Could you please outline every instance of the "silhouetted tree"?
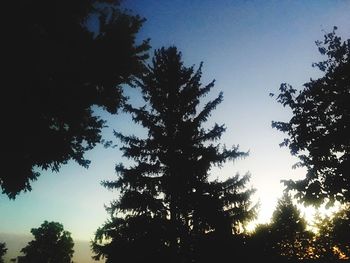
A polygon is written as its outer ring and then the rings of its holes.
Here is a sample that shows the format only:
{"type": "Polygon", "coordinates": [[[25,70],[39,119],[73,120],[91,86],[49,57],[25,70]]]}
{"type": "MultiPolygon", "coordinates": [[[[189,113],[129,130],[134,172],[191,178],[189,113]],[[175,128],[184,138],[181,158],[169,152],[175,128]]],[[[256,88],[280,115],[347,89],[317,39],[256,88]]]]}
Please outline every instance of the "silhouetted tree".
{"type": "Polygon", "coordinates": [[[323,260],[330,261],[335,260],[341,258],[350,258],[350,214],[349,205],[347,204],[339,211],[330,217],[320,218],[317,219],[316,226],[318,230],[316,237],[313,243],[314,250],[318,258],[323,260]]]}
{"type": "Polygon", "coordinates": [[[350,259],[350,205],[348,202],[340,211],[335,214],[332,221],[333,225],[333,235],[335,246],[340,250],[341,254],[350,259]]]}
{"type": "Polygon", "coordinates": [[[249,199],[252,190],[242,191],[249,178],[236,176],[224,182],[208,182],[210,168],[214,165],[220,166],[227,160],[232,160],[247,155],[238,151],[238,146],[230,149],[215,143],[225,130],[224,125],[214,124],[212,128],[208,129],[202,127],[209,117],[211,112],[222,100],[222,93],[199,110],[200,99],[209,92],[214,85],[214,81],[205,86],[200,84],[202,64],[196,71],[193,67],[184,67],[180,52],[174,47],[157,50],[148,71],[140,79],[139,83],[146,105],[140,108],[135,108],[128,104],[125,109],[132,114],[135,122],[142,124],[148,131],[148,137],[144,139],[133,136],[115,135],[125,144],[121,149],[126,157],[135,161],[129,169],[120,164],[115,167],[120,177],[115,181],[102,182],[105,187],[120,190],[120,198],[112,203],[108,209],[111,219],[97,231],[92,247],[96,258],[106,257],[108,262],[192,262],[199,258],[198,252],[203,243],[203,237],[208,233],[225,232],[227,236],[232,234],[232,229],[245,224],[247,218],[252,216],[254,209],[251,209],[249,199]]]}
{"type": "Polygon", "coordinates": [[[34,240],[30,241],[27,246],[20,251],[25,255],[18,257],[18,263],[72,263],[73,251],[74,243],[69,232],[64,230],[63,225],[59,223],[55,222],[50,222],[46,221],[38,228],[34,228],[30,230],[34,237],[34,240]]]}
{"type": "Polygon", "coordinates": [[[337,259],[338,258],[336,254],[334,253],[333,248],[334,243],[333,240],[332,230],[333,226],[330,218],[328,217],[323,218],[319,215],[317,215],[315,219],[315,227],[316,225],[318,231],[317,232],[314,239],[312,244],[313,250],[315,257],[321,260],[333,261],[337,259]]]}
{"type": "MultiPolygon", "coordinates": [[[[250,251],[254,251],[254,254],[252,254],[248,255],[252,258],[256,258],[257,261],[260,257],[260,261],[262,258],[270,260],[270,259],[275,257],[275,251],[273,251],[273,247],[271,235],[272,235],[272,229],[270,225],[271,224],[258,224],[255,228],[253,233],[250,238],[250,251]]],[[[251,258],[250,261],[252,260],[251,258]]]]}
{"type": "Polygon", "coordinates": [[[350,81],[350,39],[343,42],[340,37],[335,34],[335,26],[333,32],[326,34],[323,42],[317,41],[317,45],[321,54],[327,56],[326,60],[312,65],[324,72],[324,76],[304,84],[304,88],[299,92],[288,84],[281,84],[280,93],[277,98],[278,102],[292,110],[293,116],[288,122],[272,122],[272,126],[283,132],[287,133],[288,137],[281,145],[288,146],[292,155],[297,155],[301,161],[297,164],[307,168],[306,178],[298,181],[289,180],[284,182],[289,190],[297,190],[297,197],[304,202],[318,205],[325,201],[331,204],[335,201],[345,202],[350,200],[350,81]]]}
{"type": "Polygon", "coordinates": [[[252,238],[254,247],[257,252],[257,257],[262,256],[270,260],[285,261],[289,261],[293,262],[309,258],[309,250],[311,246],[312,234],[306,231],[306,222],[302,217],[297,207],[293,204],[291,196],[285,193],[280,200],[279,199],[270,224],[258,225],[252,238]]]}
{"type": "Polygon", "coordinates": [[[5,243],[1,243],[0,241],[0,263],[4,263],[4,261],[3,256],[6,254],[7,250],[6,245],[5,243]]]}
{"type": "Polygon", "coordinates": [[[257,205],[253,205],[251,198],[255,191],[255,189],[247,189],[247,184],[251,178],[249,174],[242,176],[237,175],[226,180],[222,182],[215,182],[219,187],[216,192],[219,193],[219,199],[221,202],[220,209],[224,208],[224,213],[229,220],[229,226],[233,233],[237,235],[246,232],[246,225],[255,218],[257,214],[256,211],[257,205]]]}
{"type": "Polygon", "coordinates": [[[196,260],[193,262],[221,262],[231,257],[234,252],[235,258],[247,258],[248,247],[246,246],[248,235],[246,229],[246,225],[256,217],[256,211],[257,205],[252,205],[251,197],[256,189],[247,189],[247,184],[250,178],[249,174],[242,176],[238,174],[224,181],[215,181],[210,183],[212,190],[207,192],[211,193],[211,199],[207,201],[202,201],[200,207],[196,208],[197,212],[202,215],[202,219],[198,222],[210,222],[215,227],[204,228],[199,236],[198,243],[196,247],[196,260]],[[203,235],[204,232],[208,234],[203,235]]]}
{"type": "Polygon", "coordinates": [[[300,212],[297,207],[293,204],[292,199],[290,195],[285,193],[282,197],[278,202],[276,209],[273,213],[271,225],[272,229],[272,237],[274,244],[275,242],[274,248],[278,251],[279,255],[281,255],[286,258],[293,260],[306,258],[308,253],[309,243],[311,234],[306,231],[306,227],[307,225],[305,219],[301,216],[300,212]]]}
{"type": "Polygon", "coordinates": [[[22,190],[31,190],[30,183],[39,176],[38,168],[56,171],[69,160],[73,160],[87,168],[90,162],[84,158],[84,153],[101,141],[101,130],[105,124],[104,120],[93,114],[92,106],[99,106],[108,112],[114,114],[124,99],[121,88],[123,84],[130,84],[133,78],[141,73],[144,67],[143,63],[148,49],[148,40],[136,45],[135,38],[144,20],[121,9],[118,0],[37,0],[31,1],[17,0],[11,2],[14,17],[7,26],[9,34],[5,38],[10,41],[9,60],[5,67],[11,72],[10,81],[2,94],[4,109],[2,131],[5,132],[2,159],[3,171],[0,176],[0,185],[2,192],[13,198],[22,190]]]}

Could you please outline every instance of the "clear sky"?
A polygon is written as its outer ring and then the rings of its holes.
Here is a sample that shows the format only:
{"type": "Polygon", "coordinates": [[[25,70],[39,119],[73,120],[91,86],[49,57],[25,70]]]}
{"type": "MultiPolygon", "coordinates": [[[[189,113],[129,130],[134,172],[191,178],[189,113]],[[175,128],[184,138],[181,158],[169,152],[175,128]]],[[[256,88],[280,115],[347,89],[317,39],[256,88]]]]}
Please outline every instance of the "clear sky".
{"type": "MultiPolygon", "coordinates": [[[[124,5],[147,19],[139,35],[140,40],[149,37],[153,48],[164,46],[175,45],[182,51],[185,62],[188,66],[204,61],[203,84],[216,78],[216,85],[212,92],[213,97],[220,91],[224,91],[224,101],[213,113],[210,122],[226,123],[227,130],[221,141],[228,146],[239,144],[241,150],[250,151],[250,156],[234,163],[228,163],[221,170],[213,169],[213,177],[226,178],[237,173],[251,172],[251,185],[257,189],[255,199],[261,201],[259,222],[266,222],[270,218],[277,199],[282,193],[281,179],[296,178],[303,176],[303,170],[292,170],[291,166],[297,160],[290,156],[288,149],[278,147],[285,135],[271,128],[271,120],[288,120],[290,113],[268,95],[271,91],[276,93],[281,82],[287,82],[298,88],[312,77],[317,77],[319,72],[311,67],[312,62],[318,62],[320,58],[314,41],[323,39],[323,30],[330,31],[334,25],[339,26],[338,34],[346,38],[350,38],[350,1],[344,0],[287,1],[181,0],[127,0],[124,5]]],[[[61,222],[67,230],[71,232],[74,239],[91,240],[95,231],[108,217],[103,207],[119,194],[108,191],[100,185],[100,180],[115,179],[114,164],[125,161],[118,149],[105,149],[99,146],[86,155],[93,161],[88,171],[72,162],[62,167],[59,173],[44,172],[38,180],[32,184],[34,191],[20,194],[15,201],[11,201],[4,195],[0,195],[0,233],[28,234],[31,228],[39,226],[45,220],[61,222]]],[[[142,129],[132,123],[127,115],[120,115],[116,117],[107,116],[109,127],[103,130],[108,138],[114,129],[129,134],[143,135],[142,129]]],[[[140,102],[138,90],[125,90],[136,104],[140,102]]]]}

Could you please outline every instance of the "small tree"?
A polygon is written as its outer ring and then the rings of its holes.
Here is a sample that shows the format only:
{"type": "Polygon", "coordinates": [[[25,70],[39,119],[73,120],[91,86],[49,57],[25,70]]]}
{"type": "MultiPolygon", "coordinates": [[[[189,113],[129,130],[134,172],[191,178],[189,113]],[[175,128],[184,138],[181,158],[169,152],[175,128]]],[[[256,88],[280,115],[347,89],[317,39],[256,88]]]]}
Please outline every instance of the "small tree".
{"type": "Polygon", "coordinates": [[[297,207],[293,204],[291,196],[285,193],[282,197],[278,202],[276,209],[273,213],[271,225],[272,229],[272,238],[275,244],[274,248],[277,250],[280,255],[286,258],[293,260],[304,259],[308,257],[308,249],[310,246],[309,241],[309,237],[312,235],[305,230],[307,225],[305,219],[301,216],[300,212],[297,207]]]}
{"type": "Polygon", "coordinates": [[[327,56],[325,61],[313,64],[313,66],[318,68],[325,73],[323,77],[304,84],[304,88],[299,92],[288,84],[281,84],[280,93],[277,98],[278,102],[292,110],[293,116],[289,122],[272,122],[272,126],[289,135],[282,144],[289,147],[292,155],[297,155],[301,161],[297,164],[307,168],[306,178],[298,181],[284,181],[288,189],[297,191],[297,197],[304,202],[318,205],[327,200],[331,204],[335,201],[345,202],[350,201],[350,86],[350,39],[343,42],[340,37],[335,34],[336,26],[332,33],[326,34],[323,42],[317,41],[317,45],[321,54],[327,56]]]}
{"type": "Polygon", "coordinates": [[[312,235],[306,229],[306,222],[302,217],[297,207],[293,204],[291,196],[286,193],[278,201],[277,205],[273,213],[271,223],[264,225],[259,225],[256,229],[254,235],[252,236],[254,248],[263,256],[268,259],[289,260],[293,262],[304,259],[309,258],[309,249],[311,245],[311,239],[312,235]]]}
{"type": "Polygon", "coordinates": [[[106,257],[108,262],[120,261],[125,262],[191,262],[197,259],[204,236],[208,233],[224,232],[230,236],[233,228],[243,225],[253,212],[249,206],[250,191],[243,193],[248,177],[241,178],[237,176],[224,182],[208,182],[210,168],[214,165],[220,166],[227,160],[232,160],[247,155],[236,148],[229,149],[217,143],[225,129],[224,125],[214,124],[212,128],[206,129],[201,126],[209,118],[211,112],[222,100],[222,94],[205,104],[203,109],[199,110],[200,99],[212,89],[214,81],[205,86],[201,85],[201,66],[195,71],[193,67],[184,67],[180,54],[175,47],[158,49],[146,74],[142,76],[139,83],[146,105],[140,108],[135,108],[129,105],[125,109],[132,114],[134,121],[143,125],[148,130],[148,137],[143,139],[118,133],[115,135],[125,144],[121,149],[124,155],[136,162],[128,169],[121,164],[116,167],[119,177],[116,181],[103,182],[104,187],[120,189],[120,198],[111,204],[108,210],[112,218],[97,231],[95,239],[92,246],[97,258],[106,257]]]}
{"type": "Polygon", "coordinates": [[[6,245],[5,243],[1,243],[0,241],[0,263],[4,263],[4,259],[3,258],[7,251],[6,245]]]}
{"type": "Polygon", "coordinates": [[[74,251],[73,249],[74,245],[73,241],[69,232],[65,231],[62,224],[55,222],[50,222],[46,221],[38,228],[34,228],[30,230],[34,237],[34,240],[30,241],[27,246],[20,251],[25,255],[19,257],[18,260],[19,263],[72,263],[72,259],[74,251]]]}

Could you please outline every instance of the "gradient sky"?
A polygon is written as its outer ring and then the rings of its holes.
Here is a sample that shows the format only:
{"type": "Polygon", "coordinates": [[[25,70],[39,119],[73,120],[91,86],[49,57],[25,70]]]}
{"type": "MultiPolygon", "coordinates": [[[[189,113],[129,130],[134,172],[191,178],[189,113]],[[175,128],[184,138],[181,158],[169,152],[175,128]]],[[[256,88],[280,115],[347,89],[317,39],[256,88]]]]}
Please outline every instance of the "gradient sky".
{"type": "MultiPolygon", "coordinates": [[[[221,141],[228,146],[239,144],[241,150],[250,151],[250,156],[243,160],[228,163],[221,170],[213,169],[213,178],[226,178],[237,173],[251,172],[251,185],[257,189],[255,200],[260,202],[259,222],[267,222],[283,189],[280,180],[292,178],[296,179],[303,176],[303,169],[292,170],[291,166],[297,160],[290,156],[288,149],[278,147],[285,135],[271,128],[271,120],[288,120],[290,113],[268,95],[271,91],[277,93],[280,83],[287,82],[298,88],[312,77],[318,77],[320,72],[312,68],[311,64],[321,59],[314,42],[323,39],[323,30],[330,31],[334,25],[338,26],[338,34],[346,38],[350,38],[350,1],[321,1],[290,1],[176,0],[127,0],[124,5],[147,19],[139,35],[139,39],[150,38],[153,49],[163,46],[176,45],[183,54],[183,58],[187,66],[204,62],[202,83],[216,79],[216,84],[212,91],[212,96],[218,95],[219,91],[224,91],[224,101],[213,113],[209,125],[214,122],[226,124],[227,130],[221,141]]],[[[31,228],[39,226],[45,220],[62,222],[66,230],[71,232],[74,239],[91,240],[95,231],[108,217],[103,207],[119,194],[109,191],[100,185],[100,180],[115,179],[114,168],[115,164],[124,161],[118,148],[104,149],[100,145],[86,155],[93,162],[88,170],[71,162],[63,167],[58,174],[45,171],[34,184],[32,192],[23,193],[17,197],[15,201],[10,200],[4,195],[0,195],[0,233],[29,234],[31,228]]],[[[143,129],[131,123],[130,117],[125,115],[111,116],[104,114],[109,121],[109,128],[103,130],[108,138],[114,129],[129,134],[144,135],[143,129]]],[[[134,103],[140,103],[140,96],[137,90],[126,89],[126,93],[130,95],[134,103]]]]}

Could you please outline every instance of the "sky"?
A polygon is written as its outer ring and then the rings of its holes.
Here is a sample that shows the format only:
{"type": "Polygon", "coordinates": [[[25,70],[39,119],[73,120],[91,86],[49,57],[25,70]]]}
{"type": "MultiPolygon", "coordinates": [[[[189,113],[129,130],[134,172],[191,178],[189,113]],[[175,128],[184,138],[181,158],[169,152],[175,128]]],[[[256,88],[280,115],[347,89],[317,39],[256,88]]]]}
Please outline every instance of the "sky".
{"type": "MultiPolygon", "coordinates": [[[[281,83],[286,82],[300,89],[304,83],[321,75],[311,64],[322,60],[314,41],[323,39],[324,32],[330,32],[335,25],[339,35],[346,39],[350,37],[350,1],[346,0],[272,1],[234,0],[125,0],[124,6],[147,19],[138,36],[139,41],[150,37],[152,49],[174,45],[182,52],[185,65],[190,66],[204,61],[202,83],[206,84],[215,78],[216,84],[212,91],[212,98],[223,90],[224,100],[213,113],[208,123],[209,127],[212,123],[225,124],[227,129],[220,141],[228,146],[239,145],[241,150],[249,152],[249,157],[233,162],[229,162],[221,169],[213,169],[212,178],[224,179],[237,173],[251,173],[250,185],[258,190],[253,200],[260,203],[258,222],[266,222],[270,219],[277,200],[282,195],[283,187],[279,180],[303,178],[305,170],[291,168],[297,159],[291,156],[287,148],[280,148],[279,144],[285,136],[280,132],[271,128],[271,120],[288,121],[291,113],[270,97],[269,93],[277,93],[281,83]]],[[[75,240],[91,240],[97,228],[103,224],[108,217],[104,206],[117,197],[118,193],[107,190],[100,185],[100,181],[115,179],[114,167],[116,163],[128,163],[122,156],[118,148],[105,149],[99,146],[86,154],[92,162],[89,169],[83,168],[72,162],[62,167],[59,173],[44,171],[39,179],[32,184],[33,191],[21,194],[13,201],[0,194],[0,233],[15,234],[29,234],[31,228],[40,226],[44,220],[61,222],[75,240]]],[[[125,134],[145,135],[143,129],[132,123],[130,117],[124,114],[112,116],[96,111],[108,119],[109,127],[104,130],[105,137],[110,138],[114,129],[125,134]]],[[[124,90],[134,104],[141,104],[139,90],[127,88],[124,90]]],[[[210,96],[203,101],[210,100],[210,96]]]]}

